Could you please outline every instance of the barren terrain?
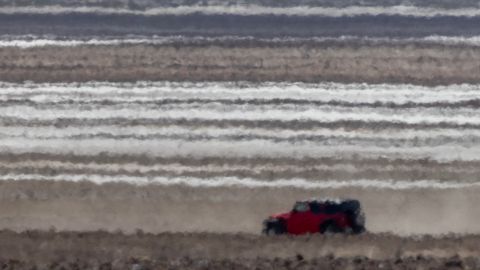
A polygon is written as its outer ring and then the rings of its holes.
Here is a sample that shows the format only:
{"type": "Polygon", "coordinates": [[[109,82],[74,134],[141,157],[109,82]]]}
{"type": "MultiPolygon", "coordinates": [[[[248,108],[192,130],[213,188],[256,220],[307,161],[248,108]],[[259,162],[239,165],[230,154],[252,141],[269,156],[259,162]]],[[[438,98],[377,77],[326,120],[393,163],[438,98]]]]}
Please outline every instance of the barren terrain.
{"type": "Polygon", "coordinates": [[[358,0],[227,0],[74,0],[0,0],[0,269],[313,269],[480,269],[480,219],[480,158],[480,9],[477,1],[358,0]],[[360,200],[366,216],[366,235],[318,235],[267,237],[260,234],[262,222],[268,215],[290,210],[294,201],[311,198],[354,198],[360,200]]]}
{"type": "Polygon", "coordinates": [[[9,231],[0,231],[0,263],[7,269],[69,269],[244,269],[413,269],[477,269],[480,263],[478,259],[479,241],[476,236],[450,236],[442,238],[421,237],[417,238],[401,238],[391,235],[333,236],[327,237],[315,235],[294,238],[288,237],[268,237],[243,234],[213,234],[205,233],[183,234],[174,233],[150,234],[139,231],[131,236],[120,233],[96,232],[48,232],[30,231],[19,234],[9,231]]]}
{"type": "Polygon", "coordinates": [[[480,47],[434,45],[430,46],[413,44],[392,46],[384,45],[312,44],[299,46],[276,44],[255,46],[255,43],[242,45],[202,43],[194,44],[99,46],[62,47],[53,46],[28,48],[16,48],[12,47],[0,48],[0,76],[4,81],[19,82],[27,80],[38,82],[50,82],[123,81],[152,80],[188,81],[230,81],[234,80],[259,81],[296,81],[315,82],[324,81],[386,83],[418,83],[430,85],[460,83],[475,83],[480,81],[480,47]]]}

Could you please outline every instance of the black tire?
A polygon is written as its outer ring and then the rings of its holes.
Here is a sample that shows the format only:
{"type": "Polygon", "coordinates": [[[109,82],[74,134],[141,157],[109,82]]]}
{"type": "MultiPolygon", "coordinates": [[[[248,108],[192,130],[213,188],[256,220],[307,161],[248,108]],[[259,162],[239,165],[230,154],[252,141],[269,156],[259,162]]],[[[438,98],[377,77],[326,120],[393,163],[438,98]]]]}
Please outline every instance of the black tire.
{"type": "Polygon", "coordinates": [[[326,221],[320,225],[319,230],[320,233],[323,234],[332,234],[345,232],[336,224],[336,222],[332,220],[328,220],[330,221],[326,221]]]}
{"type": "Polygon", "coordinates": [[[358,213],[357,213],[351,217],[352,223],[352,233],[357,234],[358,234],[362,233],[366,231],[365,224],[365,218],[364,213],[360,212],[358,213]]]}
{"type": "Polygon", "coordinates": [[[279,235],[284,234],[286,233],[286,229],[285,222],[282,220],[270,220],[272,221],[267,221],[264,228],[263,233],[267,235],[279,235]]]}
{"type": "Polygon", "coordinates": [[[365,227],[360,225],[355,225],[357,226],[353,226],[352,229],[352,233],[355,234],[360,234],[365,232],[366,231],[365,227]]]}

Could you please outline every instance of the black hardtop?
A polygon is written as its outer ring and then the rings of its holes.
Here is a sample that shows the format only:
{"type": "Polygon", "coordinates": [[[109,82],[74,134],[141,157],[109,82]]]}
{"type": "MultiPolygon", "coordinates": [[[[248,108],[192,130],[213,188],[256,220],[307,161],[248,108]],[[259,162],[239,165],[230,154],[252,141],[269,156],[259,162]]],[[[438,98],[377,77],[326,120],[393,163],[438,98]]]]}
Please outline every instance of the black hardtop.
{"type": "Polygon", "coordinates": [[[314,198],[316,199],[312,199],[301,201],[308,204],[311,211],[315,213],[321,213],[334,214],[340,212],[349,212],[356,213],[360,212],[360,201],[353,199],[318,199],[314,198]]]}

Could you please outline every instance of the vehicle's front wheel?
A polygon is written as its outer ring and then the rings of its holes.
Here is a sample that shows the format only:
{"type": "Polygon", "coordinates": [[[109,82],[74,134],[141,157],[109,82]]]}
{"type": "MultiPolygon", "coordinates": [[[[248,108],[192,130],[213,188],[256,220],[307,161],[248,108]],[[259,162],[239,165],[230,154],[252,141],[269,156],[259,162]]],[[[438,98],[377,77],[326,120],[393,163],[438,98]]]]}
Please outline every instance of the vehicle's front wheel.
{"type": "Polygon", "coordinates": [[[280,235],[286,233],[286,228],[285,223],[283,220],[279,219],[274,219],[276,220],[268,220],[266,221],[264,226],[263,233],[267,235],[280,235]]]}

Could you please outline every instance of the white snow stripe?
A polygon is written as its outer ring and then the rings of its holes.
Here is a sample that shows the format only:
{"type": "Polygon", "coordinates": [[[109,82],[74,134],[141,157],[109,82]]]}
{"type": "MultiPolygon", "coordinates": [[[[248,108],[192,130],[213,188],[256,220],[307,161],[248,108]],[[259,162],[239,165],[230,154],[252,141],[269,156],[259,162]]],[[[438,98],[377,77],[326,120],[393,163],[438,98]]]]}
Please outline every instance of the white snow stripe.
{"type": "MultiPolygon", "coordinates": [[[[208,164],[196,165],[184,165],[177,163],[165,164],[143,165],[135,163],[94,163],[96,162],[83,163],[62,161],[44,160],[36,161],[25,160],[13,162],[1,162],[0,169],[20,170],[31,169],[48,169],[63,170],[102,171],[109,174],[136,173],[152,173],[156,171],[166,171],[177,174],[202,172],[223,173],[245,170],[253,172],[264,171],[287,171],[301,173],[310,170],[319,170],[342,171],[352,173],[368,170],[394,171],[405,170],[415,170],[430,171],[437,170],[434,168],[429,169],[421,166],[411,165],[407,166],[403,165],[366,165],[358,166],[347,164],[334,164],[330,165],[320,164],[302,166],[285,164],[279,165],[272,164],[264,165],[266,164],[259,165],[255,164],[249,165],[226,164],[222,165],[208,164]]],[[[459,173],[478,172],[477,168],[462,166],[464,167],[450,167],[448,172],[459,173]]]]}
{"type": "Polygon", "coordinates": [[[426,158],[439,161],[466,160],[478,160],[480,156],[480,145],[472,145],[464,146],[460,144],[449,144],[432,147],[405,147],[391,146],[387,147],[354,145],[328,145],[311,142],[276,142],[261,140],[239,141],[200,141],[202,142],[179,140],[140,140],[130,139],[126,140],[104,139],[72,140],[62,139],[38,140],[17,138],[13,139],[5,138],[1,140],[0,151],[19,153],[35,152],[40,153],[90,155],[105,153],[134,155],[139,154],[155,157],[191,157],[195,158],[206,157],[246,157],[250,158],[259,157],[317,158],[324,157],[349,158],[356,156],[366,158],[376,158],[380,157],[391,158],[403,158],[422,159],[426,158]]]}
{"type": "Polygon", "coordinates": [[[250,178],[224,177],[218,177],[207,179],[188,177],[153,177],[115,176],[108,176],[93,174],[82,174],[76,175],[64,174],[53,176],[48,176],[36,174],[5,174],[0,176],[0,180],[4,181],[8,180],[23,181],[27,180],[54,181],[70,181],[74,182],[85,181],[93,182],[99,184],[114,182],[123,182],[138,185],[156,184],[159,185],[183,185],[197,187],[237,187],[258,188],[262,187],[275,188],[288,188],[313,189],[336,189],[353,187],[362,188],[387,189],[401,190],[422,188],[429,189],[457,189],[479,187],[480,182],[465,183],[457,182],[449,182],[434,180],[418,180],[414,181],[388,180],[378,180],[364,179],[344,181],[340,180],[313,181],[302,179],[291,179],[267,181],[258,180],[250,178]]]}
{"type": "Polygon", "coordinates": [[[70,100],[75,101],[130,101],[134,102],[157,101],[168,99],[180,100],[193,99],[205,100],[212,99],[235,100],[251,100],[260,99],[264,100],[283,99],[318,101],[328,102],[337,101],[356,103],[393,102],[392,104],[445,102],[450,103],[462,101],[479,99],[480,85],[456,85],[437,87],[427,87],[411,85],[367,84],[343,84],[331,83],[309,84],[295,83],[291,84],[283,83],[262,83],[258,84],[246,83],[242,86],[229,83],[179,83],[159,82],[119,83],[110,83],[52,84],[13,84],[0,82],[0,100],[9,100],[13,99],[26,100],[38,103],[70,100]]]}
{"type": "Polygon", "coordinates": [[[271,108],[262,109],[252,105],[249,110],[232,109],[227,106],[220,107],[216,110],[199,108],[189,108],[179,109],[173,108],[169,110],[143,108],[139,106],[131,108],[106,109],[102,107],[89,110],[75,109],[58,109],[44,110],[33,108],[29,106],[0,107],[0,116],[6,118],[17,118],[27,120],[52,120],[60,118],[85,119],[112,118],[139,119],[156,119],[160,118],[173,120],[184,119],[211,120],[237,120],[260,121],[266,120],[277,121],[309,120],[327,123],[342,121],[389,122],[412,124],[436,124],[444,122],[456,124],[463,124],[480,125],[480,111],[472,109],[448,109],[433,111],[415,109],[411,110],[384,110],[351,108],[341,110],[323,107],[318,108],[310,107],[303,110],[271,108]]]}
{"type": "Polygon", "coordinates": [[[244,36],[201,37],[203,36],[193,37],[176,36],[154,37],[143,37],[118,39],[112,38],[71,39],[67,40],[60,39],[63,37],[56,38],[47,38],[40,36],[16,36],[0,35],[0,47],[10,47],[27,48],[53,46],[62,47],[89,46],[107,46],[130,45],[159,45],[177,43],[182,42],[186,43],[191,42],[200,42],[243,41],[254,41],[261,42],[276,43],[323,42],[368,42],[374,44],[395,44],[418,43],[440,44],[451,45],[459,45],[480,46],[480,36],[448,36],[434,35],[423,37],[391,38],[385,37],[351,36],[329,37],[314,37],[308,38],[294,37],[263,38],[244,36]]]}
{"type": "Polygon", "coordinates": [[[334,138],[375,140],[376,139],[409,140],[441,139],[461,140],[466,138],[473,139],[480,138],[480,130],[470,129],[433,129],[425,130],[383,129],[379,130],[365,129],[354,129],[350,130],[319,128],[308,130],[286,130],[278,128],[269,129],[260,127],[256,128],[239,128],[235,127],[221,128],[212,127],[206,128],[201,127],[197,128],[184,127],[180,126],[170,126],[159,128],[154,128],[142,126],[137,126],[133,128],[130,126],[117,126],[113,125],[93,126],[72,126],[57,128],[38,126],[26,127],[21,125],[17,126],[0,126],[0,137],[22,137],[34,139],[36,138],[61,137],[77,136],[81,135],[94,136],[100,134],[106,134],[114,136],[139,136],[160,135],[171,136],[175,135],[184,136],[212,136],[210,137],[235,135],[242,136],[269,136],[281,139],[284,139],[295,136],[322,136],[334,138]]]}

